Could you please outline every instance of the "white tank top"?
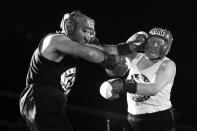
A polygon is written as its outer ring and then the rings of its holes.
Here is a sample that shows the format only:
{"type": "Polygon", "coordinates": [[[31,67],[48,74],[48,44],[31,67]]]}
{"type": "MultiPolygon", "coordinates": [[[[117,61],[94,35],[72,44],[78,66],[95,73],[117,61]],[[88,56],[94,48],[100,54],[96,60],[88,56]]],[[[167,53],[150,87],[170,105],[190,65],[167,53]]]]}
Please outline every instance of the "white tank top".
{"type": "MultiPolygon", "coordinates": [[[[128,112],[134,115],[144,114],[147,113],[151,113],[165,110],[171,107],[172,105],[170,100],[170,96],[171,90],[173,83],[166,85],[165,87],[154,96],[144,96],[135,94],[127,93],[128,112]]],[[[137,64],[141,59],[144,55],[145,54],[139,53],[139,57],[137,57],[131,61],[130,62],[130,71],[128,76],[127,79],[131,79],[132,78],[136,80],[137,82],[142,83],[154,83],[155,79],[155,75],[161,63],[165,60],[170,60],[170,59],[166,57],[162,60],[158,62],[144,70],[140,71],[137,67],[137,64]]]]}

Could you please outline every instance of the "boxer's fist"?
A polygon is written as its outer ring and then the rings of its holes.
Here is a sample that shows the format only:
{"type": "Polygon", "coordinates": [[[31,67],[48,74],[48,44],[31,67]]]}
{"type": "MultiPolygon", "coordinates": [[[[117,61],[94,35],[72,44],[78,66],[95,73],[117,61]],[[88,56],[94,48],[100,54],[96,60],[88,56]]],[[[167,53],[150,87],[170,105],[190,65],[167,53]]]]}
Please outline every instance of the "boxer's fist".
{"type": "Polygon", "coordinates": [[[100,87],[100,94],[106,99],[114,100],[119,98],[119,94],[123,92],[123,80],[119,78],[114,78],[116,79],[111,79],[102,83],[102,85],[100,87]]]}
{"type": "Polygon", "coordinates": [[[138,32],[133,35],[128,39],[126,43],[128,43],[129,44],[131,49],[134,48],[135,48],[137,52],[143,52],[146,41],[148,37],[148,34],[146,32],[142,31],[141,31],[139,32],[138,32]]]}
{"type": "Polygon", "coordinates": [[[116,64],[113,69],[109,70],[110,69],[105,69],[108,75],[108,76],[113,77],[124,77],[127,73],[129,71],[129,67],[130,63],[128,58],[127,57],[123,57],[122,56],[121,61],[118,61],[120,62],[116,64]]]}

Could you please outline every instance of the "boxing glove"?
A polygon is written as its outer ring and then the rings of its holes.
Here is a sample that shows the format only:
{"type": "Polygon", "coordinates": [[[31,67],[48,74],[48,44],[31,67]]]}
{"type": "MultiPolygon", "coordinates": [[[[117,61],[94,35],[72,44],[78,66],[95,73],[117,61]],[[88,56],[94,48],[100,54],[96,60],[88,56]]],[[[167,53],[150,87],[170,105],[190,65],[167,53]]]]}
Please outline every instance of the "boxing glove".
{"type": "Polygon", "coordinates": [[[119,94],[122,92],[123,88],[123,84],[121,79],[117,78],[113,79],[111,79],[107,81],[103,82],[100,88],[100,94],[106,99],[114,100],[119,98],[119,94]]]}
{"type": "Polygon", "coordinates": [[[145,32],[142,31],[138,32],[133,35],[124,43],[119,43],[117,46],[117,48],[119,55],[123,55],[134,54],[137,52],[143,52],[144,48],[143,50],[145,44],[148,37],[148,34],[145,32]]]}
{"type": "Polygon", "coordinates": [[[107,69],[105,69],[107,74],[109,75],[107,76],[113,77],[117,77],[121,78],[125,76],[126,76],[126,75],[129,71],[129,67],[130,63],[129,58],[125,57],[122,57],[122,60],[114,66],[111,70],[107,69]]]}
{"type": "Polygon", "coordinates": [[[148,39],[148,34],[147,33],[143,31],[140,31],[136,33],[129,38],[126,43],[129,44],[129,45],[131,49],[135,49],[136,52],[143,52],[144,51],[144,47],[147,39],[148,39]]]}
{"type": "Polygon", "coordinates": [[[128,92],[133,94],[136,93],[137,89],[137,83],[135,81],[131,80],[125,80],[118,78],[113,78],[115,79],[111,79],[102,83],[100,87],[100,92],[101,96],[102,96],[106,99],[113,100],[118,99],[120,94],[128,92]]]}

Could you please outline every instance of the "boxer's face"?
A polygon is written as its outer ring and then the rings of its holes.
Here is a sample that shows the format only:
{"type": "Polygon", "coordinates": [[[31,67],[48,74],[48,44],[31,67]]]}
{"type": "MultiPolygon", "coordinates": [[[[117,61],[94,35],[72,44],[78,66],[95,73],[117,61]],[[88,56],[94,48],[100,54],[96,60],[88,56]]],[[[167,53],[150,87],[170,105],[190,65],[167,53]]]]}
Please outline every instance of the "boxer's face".
{"type": "Polygon", "coordinates": [[[92,22],[95,22],[89,19],[80,19],[78,22],[75,33],[75,39],[77,42],[84,43],[88,43],[93,39],[95,38],[95,34],[94,23],[92,22]]]}
{"type": "Polygon", "coordinates": [[[155,59],[159,57],[163,47],[165,45],[165,41],[163,39],[156,37],[152,37],[147,41],[148,43],[147,42],[148,46],[148,49],[147,47],[146,53],[147,57],[149,57],[151,59],[155,59]]]}

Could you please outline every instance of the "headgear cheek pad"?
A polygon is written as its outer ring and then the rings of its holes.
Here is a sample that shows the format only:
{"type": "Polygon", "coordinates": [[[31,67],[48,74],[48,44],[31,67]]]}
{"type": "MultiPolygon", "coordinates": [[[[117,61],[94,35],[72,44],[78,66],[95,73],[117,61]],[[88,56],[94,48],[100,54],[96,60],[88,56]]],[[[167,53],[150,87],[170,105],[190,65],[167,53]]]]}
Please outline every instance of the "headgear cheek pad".
{"type": "Polygon", "coordinates": [[[73,17],[73,14],[71,13],[72,14],[68,13],[66,15],[65,13],[61,21],[60,28],[67,34],[65,35],[70,35],[74,34],[76,27],[76,22],[73,17]]]}
{"type": "Polygon", "coordinates": [[[161,54],[163,55],[162,57],[168,54],[170,50],[172,42],[173,42],[173,37],[170,31],[166,30],[167,29],[157,28],[156,27],[152,29],[149,31],[149,38],[154,37],[158,37],[164,40],[165,41],[165,45],[162,47],[161,52],[162,50],[161,54]]]}

